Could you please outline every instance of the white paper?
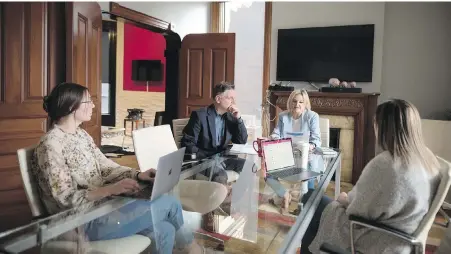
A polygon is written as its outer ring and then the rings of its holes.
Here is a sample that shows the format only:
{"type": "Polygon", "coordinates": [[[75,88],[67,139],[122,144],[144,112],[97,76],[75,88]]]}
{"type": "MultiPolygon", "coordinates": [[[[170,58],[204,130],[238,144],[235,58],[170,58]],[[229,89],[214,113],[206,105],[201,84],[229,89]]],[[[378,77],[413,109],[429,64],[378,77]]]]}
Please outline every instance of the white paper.
{"type": "Polygon", "coordinates": [[[275,170],[291,166],[295,166],[295,164],[291,142],[282,142],[278,143],[265,144],[263,147],[265,158],[266,167],[267,171],[275,170]]]}
{"type": "Polygon", "coordinates": [[[249,154],[253,155],[257,155],[257,153],[254,149],[252,144],[233,144],[232,148],[231,148],[230,152],[235,153],[249,154]]]}

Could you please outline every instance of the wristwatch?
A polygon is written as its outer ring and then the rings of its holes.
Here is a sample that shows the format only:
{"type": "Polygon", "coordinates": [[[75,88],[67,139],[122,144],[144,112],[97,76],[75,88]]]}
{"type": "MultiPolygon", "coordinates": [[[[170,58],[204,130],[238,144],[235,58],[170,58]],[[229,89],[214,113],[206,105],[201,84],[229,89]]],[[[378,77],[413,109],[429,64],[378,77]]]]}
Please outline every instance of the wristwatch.
{"type": "Polygon", "coordinates": [[[145,181],[139,179],[139,174],[142,172],[138,172],[136,176],[137,180],[137,182],[143,184],[147,183],[149,182],[145,181]]]}

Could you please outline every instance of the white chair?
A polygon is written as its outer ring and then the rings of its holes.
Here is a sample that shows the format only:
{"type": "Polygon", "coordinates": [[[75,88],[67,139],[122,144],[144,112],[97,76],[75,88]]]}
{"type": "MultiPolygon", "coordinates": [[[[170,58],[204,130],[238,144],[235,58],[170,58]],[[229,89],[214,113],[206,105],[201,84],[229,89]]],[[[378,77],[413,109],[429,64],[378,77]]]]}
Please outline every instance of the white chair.
{"type": "MultiPolygon", "coordinates": [[[[447,121],[426,119],[421,120],[423,134],[423,138],[427,147],[436,155],[441,157],[446,160],[451,161],[451,134],[448,132],[451,128],[451,121],[447,121]]],[[[444,210],[451,210],[451,192],[449,192],[439,212],[444,216],[446,223],[446,227],[451,221],[451,219],[444,210]]]]}
{"type": "Polygon", "coordinates": [[[175,142],[169,125],[161,125],[159,126],[153,126],[139,129],[132,132],[133,144],[138,163],[141,170],[146,170],[152,168],[156,169],[157,167],[159,158],[170,153],[177,151],[177,146],[175,142]],[[150,153],[153,156],[149,156],[150,153]]]}
{"type": "Polygon", "coordinates": [[[241,119],[242,119],[246,127],[252,126],[256,126],[257,125],[256,120],[256,115],[241,115],[241,119]]]}
{"type": "MultiPolygon", "coordinates": [[[[20,149],[17,152],[20,170],[27,199],[34,219],[42,218],[48,215],[39,196],[38,186],[31,170],[31,158],[35,150],[35,146],[31,146],[31,147],[20,149]]],[[[140,235],[133,235],[131,236],[113,240],[99,241],[95,241],[89,242],[89,250],[98,253],[108,254],[131,253],[140,253],[145,250],[150,246],[151,240],[147,237],[140,235]]],[[[48,242],[42,247],[45,249],[45,253],[73,253],[73,251],[77,249],[77,243],[69,241],[61,241],[57,240],[48,242]]]]}
{"type": "MultiPolygon", "coordinates": [[[[183,136],[183,130],[188,122],[190,118],[185,118],[181,119],[174,119],[173,122],[173,134],[176,144],[180,149],[181,144],[181,140],[183,136]]],[[[238,173],[232,170],[226,170],[227,177],[229,183],[235,182],[238,179],[239,175],[238,173]]]]}
{"type": "Polygon", "coordinates": [[[321,146],[324,147],[329,147],[330,137],[329,123],[329,119],[327,118],[319,118],[319,123],[321,134],[321,146]]]}
{"type": "Polygon", "coordinates": [[[175,119],[171,122],[173,122],[173,133],[174,139],[176,143],[177,147],[181,148],[180,147],[181,143],[181,140],[183,136],[183,130],[189,121],[189,118],[185,118],[181,119],[175,119]]]}

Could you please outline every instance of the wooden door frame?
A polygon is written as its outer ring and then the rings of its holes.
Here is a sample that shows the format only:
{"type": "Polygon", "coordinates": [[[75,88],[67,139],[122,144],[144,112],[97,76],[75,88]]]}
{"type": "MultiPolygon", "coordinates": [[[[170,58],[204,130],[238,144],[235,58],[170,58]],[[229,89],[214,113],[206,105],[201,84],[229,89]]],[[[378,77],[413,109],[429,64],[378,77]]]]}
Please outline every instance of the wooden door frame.
{"type": "MultiPolygon", "coordinates": [[[[264,34],[263,64],[262,89],[262,105],[265,105],[266,101],[266,93],[269,87],[270,79],[270,71],[271,49],[272,18],[272,2],[265,2],[264,34]]],[[[224,2],[213,2],[210,4],[211,12],[210,22],[211,24],[211,32],[225,32],[224,12],[225,10],[224,2]]],[[[267,131],[268,132],[267,128],[263,128],[263,136],[268,135],[267,131]]],[[[262,126],[265,126],[264,121],[264,117],[262,117],[262,126]]]]}
{"type": "MultiPolygon", "coordinates": [[[[271,46],[272,24],[272,2],[265,2],[265,7],[264,30],[264,41],[263,64],[263,72],[262,95],[262,105],[266,105],[267,103],[266,101],[267,91],[270,85],[270,72],[271,50],[271,46]]],[[[265,137],[269,135],[269,131],[268,127],[265,122],[266,122],[265,117],[261,116],[262,135],[265,137]]]]}
{"type": "Polygon", "coordinates": [[[165,107],[165,112],[163,116],[163,124],[170,124],[172,127],[172,120],[177,118],[178,103],[178,99],[179,87],[178,88],[179,80],[179,51],[181,47],[181,39],[179,35],[172,30],[172,23],[153,17],[137,11],[124,7],[119,4],[114,2],[110,2],[110,12],[103,11],[102,13],[110,14],[111,19],[115,20],[118,18],[123,18],[127,22],[141,28],[162,34],[166,41],[166,52],[165,50],[166,64],[165,68],[166,74],[165,107]]]}
{"type": "Polygon", "coordinates": [[[120,4],[114,2],[110,2],[110,12],[114,15],[125,18],[130,21],[156,28],[163,30],[171,30],[172,26],[171,23],[145,14],[125,7],[120,5],[120,4]]]}
{"type": "MultiPolygon", "coordinates": [[[[102,20],[102,32],[107,32],[111,35],[109,36],[108,67],[109,72],[108,83],[110,84],[109,95],[109,108],[110,114],[106,115],[101,114],[101,122],[102,126],[115,126],[116,118],[116,65],[117,59],[116,61],[117,49],[117,27],[116,22],[107,20],[102,20]]],[[[99,100],[102,101],[102,94],[100,93],[99,100]]]]}
{"type": "Polygon", "coordinates": [[[225,2],[213,2],[211,3],[210,4],[210,25],[209,32],[214,33],[225,33],[225,2]]]}

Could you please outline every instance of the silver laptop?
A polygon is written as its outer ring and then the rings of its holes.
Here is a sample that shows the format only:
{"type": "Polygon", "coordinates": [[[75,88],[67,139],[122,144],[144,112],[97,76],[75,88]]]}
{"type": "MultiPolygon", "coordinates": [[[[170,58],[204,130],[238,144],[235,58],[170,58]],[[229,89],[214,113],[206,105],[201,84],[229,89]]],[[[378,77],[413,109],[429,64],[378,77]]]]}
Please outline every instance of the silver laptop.
{"type": "Polygon", "coordinates": [[[164,194],[168,193],[176,186],[178,182],[180,177],[182,164],[186,148],[182,148],[176,151],[160,157],[158,163],[156,170],[156,174],[155,179],[153,183],[145,184],[140,184],[142,188],[139,192],[124,194],[123,196],[142,199],[147,199],[154,200],[164,194]]]}
{"type": "Polygon", "coordinates": [[[268,142],[263,146],[265,163],[266,164],[267,174],[273,177],[279,178],[286,181],[293,182],[297,182],[304,181],[315,178],[322,174],[312,171],[296,167],[293,152],[291,140],[284,140],[280,142],[276,141],[272,141],[268,142]]]}

